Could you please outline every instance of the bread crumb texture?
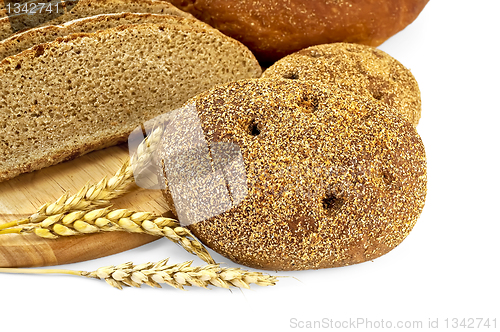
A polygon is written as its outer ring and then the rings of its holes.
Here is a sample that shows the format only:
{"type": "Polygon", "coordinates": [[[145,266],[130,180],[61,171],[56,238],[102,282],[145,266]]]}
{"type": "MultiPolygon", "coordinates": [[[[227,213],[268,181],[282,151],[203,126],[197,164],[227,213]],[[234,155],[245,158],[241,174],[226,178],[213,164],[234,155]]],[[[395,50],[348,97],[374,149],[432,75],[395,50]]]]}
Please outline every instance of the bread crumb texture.
{"type": "Polygon", "coordinates": [[[335,267],[359,263],[379,257],[400,244],[414,226],[423,208],[426,194],[426,158],[422,141],[412,125],[387,107],[368,98],[333,89],[318,82],[281,80],[245,80],[213,88],[195,98],[206,141],[213,145],[220,142],[230,142],[239,145],[244,160],[248,189],[247,195],[238,205],[219,215],[189,226],[193,233],[209,247],[235,262],[255,268],[275,270],[297,270],[335,267]]]}
{"type": "Polygon", "coordinates": [[[389,106],[402,115],[409,121],[416,126],[421,116],[421,97],[418,84],[411,72],[398,61],[386,53],[374,47],[345,43],[333,43],[313,46],[280,59],[263,73],[262,78],[321,81],[327,83],[333,87],[371,98],[389,106]]]}
{"type": "Polygon", "coordinates": [[[90,34],[74,34],[44,45],[40,45],[3,60],[0,65],[0,180],[11,178],[21,173],[39,169],[72,158],[89,151],[124,141],[132,130],[147,120],[181,106],[188,99],[218,84],[240,79],[260,76],[261,69],[253,55],[241,44],[216,31],[165,24],[138,24],[118,27],[90,34]]]}

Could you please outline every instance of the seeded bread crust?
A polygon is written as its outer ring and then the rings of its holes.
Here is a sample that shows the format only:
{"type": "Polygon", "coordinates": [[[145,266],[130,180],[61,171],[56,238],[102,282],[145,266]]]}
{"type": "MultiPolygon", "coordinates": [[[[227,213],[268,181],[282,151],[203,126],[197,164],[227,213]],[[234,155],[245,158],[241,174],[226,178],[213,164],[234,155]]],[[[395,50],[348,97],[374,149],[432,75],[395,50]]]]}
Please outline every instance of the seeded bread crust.
{"type": "Polygon", "coordinates": [[[29,15],[25,13],[7,16],[6,10],[0,11],[0,40],[7,38],[12,35],[23,31],[30,28],[52,25],[56,25],[82,18],[102,14],[127,12],[138,13],[149,13],[169,15],[181,17],[193,18],[193,16],[164,1],[148,0],[79,0],[77,1],[66,1],[58,5],[62,8],[59,13],[40,13],[29,15]]]}
{"type": "MultiPolygon", "coordinates": [[[[195,236],[212,249],[237,263],[261,269],[278,270],[298,270],[336,267],[359,263],[377,258],[400,244],[414,226],[423,208],[426,194],[426,157],[421,139],[411,124],[385,106],[361,96],[351,95],[342,90],[335,91],[319,82],[274,80],[244,80],[217,87],[194,98],[206,140],[212,145],[216,142],[235,143],[240,147],[244,162],[248,192],[242,201],[228,210],[206,220],[188,226],[195,236]]],[[[168,158],[165,154],[166,135],[159,150],[159,158],[168,158]]],[[[167,201],[173,203],[168,191],[164,191],[167,201]]],[[[198,193],[185,192],[186,197],[198,193]]]]}
{"type": "Polygon", "coordinates": [[[123,25],[149,23],[167,23],[173,25],[184,25],[203,28],[204,29],[211,29],[210,26],[198,20],[194,19],[165,15],[142,13],[121,13],[117,14],[105,14],[79,19],[55,26],[46,26],[38,28],[30,29],[26,31],[12,36],[0,42],[0,60],[12,55],[17,54],[36,45],[50,42],[60,37],[64,37],[74,33],[91,33],[99,30],[103,30],[123,25]]]}
{"type": "Polygon", "coordinates": [[[0,62],[0,92],[3,96],[0,110],[0,181],[9,179],[21,173],[46,167],[91,151],[124,141],[131,131],[145,121],[179,107],[189,98],[216,85],[244,78],[259,77],[261,73],[260,66],[249,50],[240,43],[213,30],[166,24],[140,24],[123,26],[88,34],[73,34],[50,43],[39,45],[0,62]]]}
{"type": "Polygon", "coordinates": [[[332,43],[334,44],[316,45],[289,55],[276,62],[263,73],[262,78],[271,79],[284,79],[321,81],[335,88],[341,89],[379,101],[389,106],[402,115],[416,127],[421,116],[421,96],[418,84],[411,72],[398,61],[383,51],[369,46],[345,43],[332,43]]]}
{"type": "Polygon", "coordinates": [[[376,46],[380,44],[415,20],[429,0],[316,0],[312,1],[296,0],[283,0],[279,1],[267,0],[256,1],[252,0],[169,0],[175,5],[221,31],[225,34],[239,40],[249,47],[261,63],[269,64],[287,55],[313,45],[337,42],[348,42],[376,46]]]}

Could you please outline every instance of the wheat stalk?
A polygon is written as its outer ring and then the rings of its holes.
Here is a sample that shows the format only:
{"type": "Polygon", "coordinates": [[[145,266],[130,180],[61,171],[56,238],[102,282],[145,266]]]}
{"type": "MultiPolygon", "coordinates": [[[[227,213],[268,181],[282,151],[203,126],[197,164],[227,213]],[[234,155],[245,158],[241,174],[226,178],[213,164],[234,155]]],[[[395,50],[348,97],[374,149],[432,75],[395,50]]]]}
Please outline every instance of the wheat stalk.
{"type": "Polygon", "coordinates": [[[135,154],[121,166],[114,176],[108,180],[107,176],[97,183],[92,185],[87,184],[74,195],[64,194],[53,203],[47,203],[41,206],[36,213],[27,218],[7,223],[0,225],[0,230],[21,225],[40,222],[48,217],[74,211],[89,210],[96,207],[109,205],[111,199],[118,197],[130,191],[129,185],[134,183],[134,172],[145,168],[149,162],[151,154],[155,151],[163,132],[163,127],[157,127],[150,135],[141,142],[135,154]]]}
{"type": "Polygon", "coordinates": [[[151,213],[147,212],[138,212],[125,209],[117,209],[113,210],[109,207],[91,210],[90,211],[75,211],[65,214],[52,215],[33,225],[26,225],[20,228],[13,228],[0,231],[0,234],[13,233],[33,233],[44,238],[54,239],[63,236],[69,236],[102,232],[118,231],[122,231],[147,234],[157,236],[163,236],[172,241],[180,245],[187,251],[196,255],[206,262],[211,264],[215,262],[204,247],[187,228],[181,227],[177,220],[169,218],[155,216],[151,213]]]}
{"type": "Polygon", "coordinates": [[[166,284],[178,289],[184,289],[185,286],[191,286],[207,288],[209,286],[213,286],[227,289],[231,287],[244,288],[250,288],[250,284],[255,284],[261,286],[274,286],[279,278],[259,272],[248,271],[238,268],[229,268],[221,267],[217,264],[210,264],[203,266],[191,267],[192,261],[171,265],[167,265],[168,259],[155,263],[148,263],[137,265],[131,263],[127,263],[115,266],[109,266],[100,268],[92,272],[66,270],[22,269],[0,268],[0,272],[7,273],[50,273],[78,275],[98,279],[103,279],[110,285],[116,288],[121,289],[125,286],[141,287],[142,284],[160,288],[160,284],[166,284]]]}

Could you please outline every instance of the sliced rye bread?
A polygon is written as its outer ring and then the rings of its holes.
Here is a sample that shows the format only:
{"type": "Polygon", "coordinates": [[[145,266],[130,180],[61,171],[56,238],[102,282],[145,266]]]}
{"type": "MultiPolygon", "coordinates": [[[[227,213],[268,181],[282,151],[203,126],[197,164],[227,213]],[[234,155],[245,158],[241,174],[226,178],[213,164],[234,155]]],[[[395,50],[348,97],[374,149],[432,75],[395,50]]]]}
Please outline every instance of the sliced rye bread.
{"type": "Polygon", "coordinates": [[[0,64],[0,182],[24,173],[43,168],[78,156],[88,152],[125,141],[131,131],[145,121],[179,107],[189,98],[218,84],[261,75],[261,68],[252,53],[240,43],[212,29],[166,24],[138,24],[121,26],[93,33],[71,35],[46,44],[36,46],[19,54],[6,58],[0,64]]]}
{"type": "Polygon", "coordinates": [[[145,0],[80,0],[76,1],[68,1],[58,4],[61,8],[59,13],[45,13],[45,12],[29,15],[25,13],[8,16],[4,9],[0,14],[0,40],[7,38],[12,35],[30,28],[52,25],[57,25],[77,19],[102,14],[127,12],[163,14],[182,17],[195,18],[191,15],[178,9],[167,1],[145,0]]]}
{"type": "Polygon", "coordinates": [[[146,13],[121,13],[117,14],[103,14],[79,19],[55,26],[46,26],[38,28],[30,29],[26,31],[12,36],[0,42],[0,61],[9,56],[17,54],[34,46],[50,42],[55,40],[60,37],[64,37],[74,33],[89,33],[107,29],[123,25],[149,23],[166,23],[176,25],[182,25],[195,26],[206,29],[212,29],[210,26],[198,20],[167,15],[152,14],[146,13]]]}

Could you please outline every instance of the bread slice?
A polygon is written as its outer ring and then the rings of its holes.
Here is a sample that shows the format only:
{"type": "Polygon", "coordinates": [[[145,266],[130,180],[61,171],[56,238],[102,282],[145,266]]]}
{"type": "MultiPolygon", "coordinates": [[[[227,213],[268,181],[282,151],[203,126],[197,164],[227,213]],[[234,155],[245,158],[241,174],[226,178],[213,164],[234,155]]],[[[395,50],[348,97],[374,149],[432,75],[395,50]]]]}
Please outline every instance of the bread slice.
{"type": "Polygon", "coordinates": [[[252,53],[240,43],[214,30],[168,24],[149,24],[127,25],[88,34],[74,34],[46,44],[40,45],[0,61],[0,181],[9,179],[21,173],[31,171],[52,165],[88,152],[124,141],[132,130],[147,120],[179,107],[189,98],[218,84],[261,75],[261,68],[252,53]]]}
{"type": "Polygon", "coordinates": [[[89,33],[116,27],[122,25],[148,23],[163,23],[194,26],[206,29],[212,29],[209,25],[195,19],[184,18],[168,15],[163,15],[143,13],[120,13],[118,14],[105,14],[83,18],[68,22],[61,25],[51,26],[46,26],[38,28],[30,29],[26,31],[12,36],[0,42],[0,60],[19,53],[36,45],[53,41],[57,38],[67,36],[74,33],[89,33]]]}
{"type": "Polygon", "coordinates": [[[166,14],[175,16],[193,18],[193,16],[178,9],[169,3],[164,1],[146,0],[88,0],[68,1],[62,2],[57,0],[59,7],[59,12],[53,11],[51,13],[45,12],[30,15],[25,13],[21,13],[16,15],[9,15],[4,11],[0,13],[0,27],[0,40],[4,39],[15,33],[31,28],[52,25],[57,25],[77,19],[90,16],[109,13],[120,13],[124,12],[166,14]]]}

